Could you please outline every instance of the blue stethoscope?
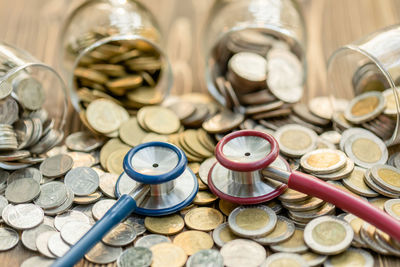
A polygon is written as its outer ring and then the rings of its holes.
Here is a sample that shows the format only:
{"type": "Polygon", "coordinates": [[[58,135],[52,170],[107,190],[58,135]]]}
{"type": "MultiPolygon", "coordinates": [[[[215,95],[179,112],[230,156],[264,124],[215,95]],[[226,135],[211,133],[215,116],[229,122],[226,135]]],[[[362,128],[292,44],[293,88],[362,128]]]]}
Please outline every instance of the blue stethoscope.
{"type": "Polygon", "coordinates": [[[149,216],[160,216],[174,213],[189,205],[191,203],[198,191],[198,184],[196,176],[187,166],[187,159],[183,151],[177,147],[171,144],[162,142],[149,142],[135,147],[126,154],[123,164],[124,171],[120,176],[116,185],[116,194],[119,199],[95,225],[62,257],[56,260],[52,265],[54,267],[65,267],[74,265],[94,246],[102,239],[104,235],[133,212],[139,214],[149,216]]]}

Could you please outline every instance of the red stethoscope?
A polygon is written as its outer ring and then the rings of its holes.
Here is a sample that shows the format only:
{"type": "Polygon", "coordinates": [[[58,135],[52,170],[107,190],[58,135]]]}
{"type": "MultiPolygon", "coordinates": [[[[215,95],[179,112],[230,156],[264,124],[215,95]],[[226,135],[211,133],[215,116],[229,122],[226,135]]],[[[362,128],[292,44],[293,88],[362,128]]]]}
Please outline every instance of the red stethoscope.
{"type": "Polygon", "coordinates": [[[244,205],[261,203],[272,199],[280,195],[288,188],[319,198],[355,215],[385,232],[400,242],[400,222],[381,210],[364,200],[339,189],[313,176],[296,171],[291,171],[286,161],[279,156],[279,146],[276,140],[270,135],[263,132],[251,130],[243,130],[231,133],[220,140],[216,147],[216,155],[217,161],[210,170],[208,177],[208,184],[211,191],[222,199],[244,205]]]}

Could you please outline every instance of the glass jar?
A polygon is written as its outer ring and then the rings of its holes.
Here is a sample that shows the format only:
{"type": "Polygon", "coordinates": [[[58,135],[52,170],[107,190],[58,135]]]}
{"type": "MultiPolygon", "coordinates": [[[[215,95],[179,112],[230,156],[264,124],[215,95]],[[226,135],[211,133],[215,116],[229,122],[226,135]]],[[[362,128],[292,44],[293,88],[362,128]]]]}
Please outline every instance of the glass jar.
{"type": "Polygon", "coordinates": [[[218,102],[227,107],[231,107],[241,112],[245,112],[245,106],[263,104],[278,99],[291,103],[297,102],[302,97],[303,87],[306,77],[306,59],[305,55],[306,35],[304,20],[297,2],[290,0],[222,0],[216,2],[212,8],[208,24],[205,28],[204,43],[206,62],[205,73],[208,90],[218,102]],[[288,75],[293,79],[287,79],[288,75]],[[286,76],[286,81],[282,78],[286,76]]]}
{"type": "MultiPolygon", "coordinates": [[[[373,118],[360,124],[357,123],[355,127],[362,127],[366,128],[385,140],[387,145],[400,144],[399,123],[399,92],[396,88],[400,85],[400,25],[393,25],[370,34],[350,44],[344,46],[335,51],[328,60],[327,71],[328,94],[331,100],[331,105],[336,119],[343,118],[343,108],[337,105],[332,104],[338,99],[343,99],[352,100],[357,96],[371,91],[382,92],[383,97],[386,107],[383,111],[373,118]]],[[[371,109],[375,103],[371,102],[371,109]]]]}
{"type": "Polygon", "coordinates": [[[0,142],[0,151],[9,151],[24,150],[24,152],[16,153],[17,157],[10,157],[23,162],[3,162],[1,167],[5,169],[17,169],[22,166],[40,162],[43,158],[33,156],[43,154],[59,143],[63,137],[63,128],[65,124],[68,106],[67,107],[68,100],[66,87],[62,79],[54,69],[38,60],[26,52],[6,43],[0,42],[0,125],[1,129],[0,142]]]}
{"type": "Polygon", "coordinates": [[[107,98],[130,110],[134,113],[136,109],[146,105],[157,104],[161,102],[168,93],[172,83],[172,75],[168,59],[164,52],[164,45],[158,24],[150,12],[143,6],[135,1],[129,0],[92,0],[84,3],[76,8],[67,19],[64,25],[61,36],[61,54],[63,67],[70,90],[70,98],[75,109],[79,112],[85,109],[90,102],[98,98],[107,98]]]}

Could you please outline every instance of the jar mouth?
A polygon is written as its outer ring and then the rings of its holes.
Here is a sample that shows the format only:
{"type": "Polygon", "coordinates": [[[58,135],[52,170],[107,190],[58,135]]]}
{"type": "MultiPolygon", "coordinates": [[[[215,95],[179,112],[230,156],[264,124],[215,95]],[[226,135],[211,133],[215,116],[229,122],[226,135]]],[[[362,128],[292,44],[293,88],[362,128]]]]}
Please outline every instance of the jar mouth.
{"type": "MultiPolygon", "coordinates": [[[[130,34],[128,35],[125,34],[121,35],[116,35],[100,39],[89,46],[82,50],[74,61],[72,68],[72,71],[79,66],[81,59],[99,47],[105,44],[116,41],[122,41],[126,40],[133,41],[139,41],[144,42],[149,45],[159,54],[161,62],[162,62],[161,67],[160,76],[157,83],[156,87],[160,88],[163,93],[163,98],[165,98],[169,93],[173,83],[173,77],[170,63],[167,56],[164,52],[160,47],[160,46],[150,40],[139,35],[130,34]]],[[[81,107],[79,104],[79,98],[76,92],[77,89],[74,83],[74,77],[73,72],[68,79],[68,84],[71,90],[70,98],[73,106],[77,112],[81,112],[81,107]]]]}
{"type": "MultiPolygon", "coordinates": [[[[395,83],[391,75],[387,69],[382,65],[378,59],[367,51],[354,44],[350,44],[342,47],[337,50],[332,54],[328,60],[327,65],[327,75],[328,82],[330,89],[330,95],[334,96],[333,92],[340,89],[335,87],[335,82],[329,82],[336,79],[331,78],[332,74],[332,69],[337,63],[338,59],[342,58],[346,53],[351,52],[356,54],[359,56],[364,57],[364,59],[375,65],[377,70],[385,77],[386,81],[389,85],[393,92],[395,96],[396,107],[397,111],[396,120],[396,126],[392,135],[388,140],[384,140],[387,146],[388,146],[400,143],[400,106],[399,95],[396,89],[395,83]]],[[[352,87],[354,95],[357,95],[356,88],[352,87]]]]}
{"type": "MultiPolygon", "coordinates": [[[[46,80],[41,71],[35,74],[35,70],[43,70],[52,75],[58,81],[64,95],[62,99],[62,103],[61,116],[55,116],[55,121],[56,127],[53,128],[57,129],[60,133],[63,133],[64,128],[68,111],[68,91],[66,86],[62,78],[57,71],[56,71],[51,67],[43,63],[38,62],[34,62],[26,63],[26,62],[22,64],[14,67],[7,71],[7,72],[4,76],[0,77],[0,84],[10,79],[17,74],[23,71],[27,71],[31,76],[36,77],[41,81],[46,80]]],[[[51,85],[47,85],[47,89],[48,96],[51,96],[50,86],[55,87],[51,85]]]]}
{"type": "Polygon", "coordinates": [[[221,34],[218,39],[214,42],[212,47],[205,52],[205,78],[208,91],[214,98],[218,102],[223,106],[227,105],[225,97],[220,93],[215,84],[215,74],[213,73],[214,69],[218,63],[214,60],[213,55],[220,45],[225,41],[229,40],[233,35],[242,33],[246,31],[268,35],[279,40],[289,43],[290,48],[294,50],[294,53],[298,58],[302,64],[303,71],[302,84],[304,86],[307,75],[307,69],[306,50],[303,43],[296,39],[298,38],[288,30],[273,24],[260,26],[261,25],[241,25],[233,27],[221,34]]]}

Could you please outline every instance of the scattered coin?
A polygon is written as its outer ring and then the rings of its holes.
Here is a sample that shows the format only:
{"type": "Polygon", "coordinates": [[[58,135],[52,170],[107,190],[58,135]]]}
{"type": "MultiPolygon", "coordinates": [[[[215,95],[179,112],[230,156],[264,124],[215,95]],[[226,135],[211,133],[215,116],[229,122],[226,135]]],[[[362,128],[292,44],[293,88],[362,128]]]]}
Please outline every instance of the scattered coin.
{"type": "Polygon", "coordinates": [[[327,149],[318,149],[313,151],[309,152],[302,156],[300,161],[302,168],[311,173],[320,174],[325,174],[334,172],[340,169],[345,166],[347,157],[344,153],[339,150],[327,149]]]}
{"type": "Polygon", "coordinates": [[[118,175],[110,173],[104,173],[100,175],[99,176],[99,184],[100,190],[108,197],[113,198],[117,197],[115,195],[115,186],[117,181],[119,177],[118,175]]]}
{"type": "Polygon", "coordinates": [[[27,229],[33,228],[37,226],[42,222],[44,218],[44,214],[43,210],[39,207],[33,204],[20,204],[11,207],[7,213],[7,223],[14,228],[22,230],[27,229]]]}
{"type": "Polygon", "coordinates": [[[40,195],[34,201],[35,204],[44,209],[49,209],[58,207],[66,201],[67,197],[67,189],[64,183],[60,182],[52,181],[54,182],[49,182],[40,186],[40,195]]]}
{"type": "Polygon", "coordinates": [[[90,152],[101,146],[103,144],[103,140],[99,138],[94,136],[88,132],[75,132],[67,137],[65,141],[66,146],[73,151],[90,152]]]}
{"type": "Polygon", "coordinates": [[[122,248],[120,247],[114,247],[108,246],[102,243],[103,242],[98,242],[87,254],[86,252],[85,257],[88,261],[99,264],[105,264],[110,263],[116,261],[122,252],[122,248]]]}
{"type": "Polygon", "coordinates": [[[365,178],[364,177],[366,172],[365,169],[359,167],[355,167],[350,176],[342,180],[343,184],[344,185],[350,190],[355,193],[366,197],[376,197],[380,194],[374,191],[370,188],[368,186],[365,182],[365,178]]]}
{"type": "Polygon", "coordinates": [[[5,192],[5,196],[7,200],[13,203],[19,204],[20,203],[26,203],[33,200],[34,199],[40,194],[40,187],[39,183],[31,178],[23,178],[15,180],[8,185],[5,192]]]}
{"type": "Polygon", "coordinates": [[[131,247],[122,252],[122,254],[118,257],[117,264],[118,267],[146,267],[151,265],[153,257],[151,250],[149,248],[141,247],[131,247]]]}
{"type": "Polygon", "coordinates": [[[303,259],[300,255],[293,253],[275,253],[275,254],[268,256],[263,266],[269,267],[282,265],[289,266],[299,266],[304,267],[309,266],[305,259],[303,259]]]}
{"type": "Polygon", "coordinates": [[[40,256],[33,256],[35,257],[31,257],[22,262],[21,266],[19,267],[35,267],[39,266],[44,267],[49,267],[53,264],[54,260],[40,256]]]}
{"type": "Polygon", "coordinates": [[[125,246],[133,242],[133,241],[136,237],[136,233],[135,229],[131,225],[123,223],[120,223],[104,236],[102,240],[106,245],[108,245],[116,247],[125,246]]]}
{"type": "Polygon", "coordinates": [[[184,220],[187,226],[192,229],[196,230],[205,231],[210,231],[214,229],[223,222],[223,215],[217,210],[212,208],[202,207],[200,208],[196,208],[190,211],[185,215],[184,220]]]}
{"type": "Polygon", "coordinates": [[[202,250],[197,252],[191,256],[189,258],[186,264],[187,267],[198,267],[202,266],[207,267],[223,267],[224,263],[223,258],[219,251],[212,249],[208,249],[206,250],[202,250]]]}
{"type": "Polygon", "coordinates": [[[214,243],[213,240],[209,234],[199,231],[193,230],[189,230],[191,231],[185,231],[179,234],[174,238],[173,243],[173,244],[178,246],[182,248],[185,252],[188,255],[192,255],[201,250],[207,249],[211,249],[214,243]]]}
{"type": "Polygon", "coordinates": [[[244,118],[243,114],[238,113],[234,113],[228,110],[223,110],[223,111],[217,114],[203,122],[202,126],[207,132],[216,134],[217,133],[225,133],[236,128],[243,122],[244,118]]]}
{"type": "Polygon", "coordinates": [[[73,221],[65,224],[63,226],[60,231],[62,239],[68,244],[70,245],[74,245],[91,227],[91,225],[87,223],[77,221],[73,221]]]}
{"type": "Polygon", "coordinates": [[[376,117],[384,111],[385,107],[385,101],[382,93],[374,91],[369,92],[359,95],[351,100],[348,106],[345,111],[344,115],[347,120],[353,123],[357,123],[357,124],[374,119],[376,117]]]}
{"type": "Polygon", "coordinates": [[[301,253],[301,257],[305,260],[306,260],[307,264],[312,267],[316,266],[320,266],[321,265],[326,261],[328,257],[326,255],[322,255],[311,252],[307,252],[302,254],[301,253]]]}
{"type": "Polygon", "coordinates": [[[169,243],[159,243],[161,244],[154,245],[150,250],[152,251],[153,255],[153,259],[152,266],[155,267],[167,266],[174,267],[180,267],[184,265],[186,261],[187,257],[183,249],[180,247],[176,245],[169,243]]]}
{"type": "Polygon", "coordinates": [[[70,246],[63,241],[59,232],[55,232],[49,237],[48,242],[48,248],[51,253],[57,257],[62,257],[70,248],[70,246]]]}
{"type": "Polygon", "coordinates": [[[400,194],[400,173],[398,169],[388,165],[378,165],[378,164],[373,166],[370,170],[370,176],[376,184],[377,184],[387,190],[395,193],[396,194],[400,194]]]}
{"type": "Polygon", "coordinates": [[[167,235],[173,235],[179,233],[184,227],[184,221],[181,216],[180,216],[176,214],[171,215],[159,217],[146,217],[144,222],[147,229],[148,230],[153,233],[167,235]]]}
{"type": "Polygon", "coordinates": [[[56,258],[56,256],[50,252],[49,248],[48,247],[49,238],[54,234],[57,234],[57,232],[53,231],[48,231],[40,234],[36,239],[36,246],[39,252],[43,255],[49,258],[56,258]]]}
{"type": "Polygon", "coordinates": [[[225,265],[229,267],[244,266],[259,266],[263,263],[266,258],[266,253],[265,248],[253,241],[242,239],[237,239],[231,241],[227,243],[221,248],[220,252],[223,257],[225,265]]]}
{"type": "Polygon", "coordinates": [[[60,214],[55,217],[54,224],[55,228],[59,231],[61,231],[62,227],[67,223],[69,222],[76,221],[87,223],[90,223],[88,215],[87,217],[84,213],[77,211],[71,210],[64,213],[60,214]]]}
{"type": "Polygon", "coordinates": [[[198,192],[195,197],[193,201],[194,204],[201,205],[207,205],[217,200],[219,198],[210,192],[208,191],[198,191],[198,192]]]}
{"type": "Polygon", "coordinates": [[[324,263],[324,267],[345,266],[361,266],[370,267],[374,266],[374,260],[371,254],[368,252],[362,249],[353,248],[349,248],[344,252],[338,255],[333,256],[329,257],[327,261],[324,263]]]}
{"type": "Polygon", "coordinates": [[[308,152],[312,151],[316,146],[317,138],[317,134],[313,131],[303,126],[293,124],[289,124],[282,127],[278,129],[275,133],[275,137],[279,143],[280,148],[281,152],[290,156],[296,157],[300,157],[308,152]]]}
{"type": "Polygon", "coordinates": [[[387,213],[393,217],[399,220],[400,220],[400,200],[398,199],[393,199],[386,201],[384,205],[384,208],[387,213]]]}
{"type": "Polygon", "coordinates": [[[64,154],[60,154],[48,158],[43,161],[40,166],[40,170],[43,175],[47,177],[54,178],[60,177],[66,173],[72,168],[73,164],[73,159],[69,156],[64,154]]]}
{"type": "Polygon", "coordinates": [[[97,173],[93,169],[86,167],[77,167],[68,172],[65,177],[64,181],[67,186],[71,188],[75,195],[80,196],[85,196],[91,194],[95,192],[99,185],[99,177],[97,173]]]}
{"type": "Polygon", "coordinates": [[[131,118],[123,123],[119,129],[119,134],[122,141],[127,144],[131,146],[135,146],[140,145],[143,139],[148,133],[141,128],[136,118],[135,117],[131,117],[131,118]],[[136,133],[134,134],[131,133],[136,133]]]}
{"type": "Polygon", "coordinates": [[[270,246],[273,251],[281,252],[294,253],[299,253],[306,252],[308,249],[307,245],[304,242],[304,240],[303,236],[304,232],[302,229],[296,228],[293,235],[288,239],[284,241],[270,246]]]}
{"type": "Polygon", "coordinates": [[[0,251],[5,251],[10,249],[14,247],[18,244],[19,240],[19,236],[17,232],[14,230],[9,228],[1,227],[0,230],[0,237],[1,235],[0,244],[0,251]]]}
{"type": "Polygon", "coordinates": [[[295,231],[295,227],[294,223],[285,217],[281,216],[277,216],[277,222],[275,227],[272,232],[264,236],[254,239],[257,242],[263,245],[267,245],[274,244],[287,240],[293,235],[295,231]]]}
{"type": "Polygon", "coordinates": [[[44,224],[40,224],[40,225],[34,228],[26,230],[23,231],[21,237],[22,242],[24,246],[30,250],[35,251],[37,251],[36,242],[37,237],[42,233],[44,232],[51,231],[55,231],[55,229],[51,226],[44,224]]]}
{"type": "Polygon", "coordinates": [[[92,209],[92,212],[93,216],[96,220],[100,220],[104,215],[116,202],[116,200],[112,199],[104,199],[95,203],[95,204],[92,209]]]}
{"type": "Polygon", "coordinates": [[[171,243],[171,240],[167,237],[162,235],[154,234],[150,234],[142,237],[135,242],[135,247],[142,247],[149,248],[149,249],[153,246],[160,243],[166,243],[164,242],[171,243]]]}
{"type": "Polygon", "coordinates": [[[216,245],[220,247],[221,247],[226,243],[230,241],[235,239],[239,239],[241,237],[236,236],[231,230],[229,227],[228,223],[222,223],[224,224],[220,224],[213,232],[213,239],[216,245]]]}

